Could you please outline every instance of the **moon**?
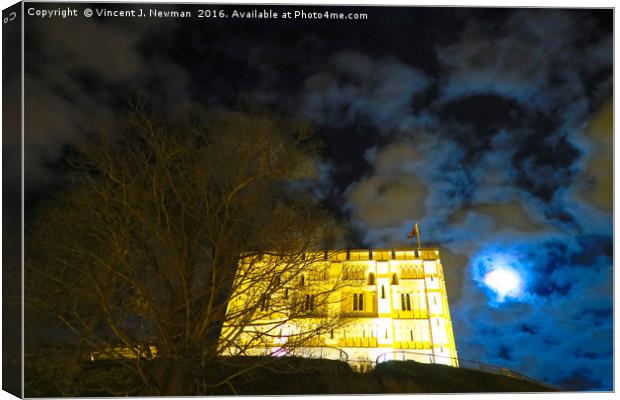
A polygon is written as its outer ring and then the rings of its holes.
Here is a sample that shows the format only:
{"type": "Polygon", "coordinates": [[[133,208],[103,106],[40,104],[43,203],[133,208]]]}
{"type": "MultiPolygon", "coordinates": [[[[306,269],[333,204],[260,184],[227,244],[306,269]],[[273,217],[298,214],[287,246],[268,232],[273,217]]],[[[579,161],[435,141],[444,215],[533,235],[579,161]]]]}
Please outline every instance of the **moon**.
{"type": "Polygon", "coordinates": [[[515,270],[509,267],[503,266],[498,266],[485,274],[483,278],[483,282],[498,295],[498,301],[502,301],[507,297],[519,297],[523,285],[523,281],[520,274],[515,270]]]}

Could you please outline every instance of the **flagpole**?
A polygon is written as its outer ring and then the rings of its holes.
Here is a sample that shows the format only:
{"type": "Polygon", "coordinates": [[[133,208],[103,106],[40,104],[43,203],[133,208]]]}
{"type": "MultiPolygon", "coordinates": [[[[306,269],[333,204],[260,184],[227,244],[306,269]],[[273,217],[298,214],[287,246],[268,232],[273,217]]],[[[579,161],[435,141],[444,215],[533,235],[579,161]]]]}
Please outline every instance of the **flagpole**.
{"type": "Polygon", "coordinates": [[[417,235],[418,245],[418,250],[421,249],[421,243],[419,230],[417,222],[415,225],[415,230],[417,235]]]}

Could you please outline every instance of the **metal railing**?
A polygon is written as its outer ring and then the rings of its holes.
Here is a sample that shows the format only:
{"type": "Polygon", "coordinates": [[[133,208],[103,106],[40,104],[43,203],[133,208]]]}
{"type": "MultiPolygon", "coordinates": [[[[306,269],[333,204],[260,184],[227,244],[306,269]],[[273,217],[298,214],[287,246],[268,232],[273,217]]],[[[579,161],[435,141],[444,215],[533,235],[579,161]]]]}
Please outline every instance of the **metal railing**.
{"type": "Polygon", "coordinates": [[[295,349],[291,349],[287,355],[292,356],[297,356],[314,358],[335,360],[339,361],[348,362],[349,360],[348,354],[343,350],[336,347],[326,346],[322,346],[318,347],[304,347],[295,349]]]}
{"type": "Polygon", "coordinates": [[[396,350],[380,354],[375,361],[375,365],[389,361],[405,361],[409,360],[431,364],[439,364],[472,370],[478,370],[483,372],[492,373],[522,380],[542,386],[557,390],[561,389],[552,385],[535,380],[513,370],[507,368],[466,359],[453,357],[441,356],[427,353],[423,353],[411,351],[396,350]]]}

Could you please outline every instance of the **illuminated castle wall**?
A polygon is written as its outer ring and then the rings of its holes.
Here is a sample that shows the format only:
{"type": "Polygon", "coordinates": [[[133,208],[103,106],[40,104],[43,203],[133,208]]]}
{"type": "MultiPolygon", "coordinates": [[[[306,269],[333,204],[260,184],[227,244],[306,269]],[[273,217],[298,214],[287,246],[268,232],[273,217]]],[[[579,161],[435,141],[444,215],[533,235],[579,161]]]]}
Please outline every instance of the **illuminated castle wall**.
{"type": "MultiPolygon", "coordinates": [[[[304,293],[320,290],[335,280],[340,280],[343,284],[339,289],[330,294],[329,311],[344,317],[341,326],[323,335],[311,345],[295,349],[295,354],[320,357],[337,358],[335,347],[346,352],[351,363],[373,361],[383,354],[385,358],[409,359],[457,366],[457,356],[449,310],[443,271],[438,249],[402,250],[381,249],[377,250],[347,250],[331,252],[295,280],[293,284],[280,291],[280,296],[290,296],[292,291],[300,290],[304,293]],[[398,352],[395,357],[393,351],[407,350],[406,354],[398,352]]],[[[274,339],[265,343],[264,348],[245,349],[245,354],[275,354],[280,345],[301,326],[313,327],[312,316],[296,323],[279,324],[278,335],[268,335],[274,339]]],[[[278,322],[278,314],[266,312],[261,318],[245,328],[248,332],[267,328],[278,322]]],[[[248,296],[233,295],[228,307],[229,314],[239,307],[247,307],[248,296]]],[[[238,349],[228,348],[224,354],[239,354],[238,349]]],[[[263,265],[269,268],[270,261],[265,260],[263,265]]]]}

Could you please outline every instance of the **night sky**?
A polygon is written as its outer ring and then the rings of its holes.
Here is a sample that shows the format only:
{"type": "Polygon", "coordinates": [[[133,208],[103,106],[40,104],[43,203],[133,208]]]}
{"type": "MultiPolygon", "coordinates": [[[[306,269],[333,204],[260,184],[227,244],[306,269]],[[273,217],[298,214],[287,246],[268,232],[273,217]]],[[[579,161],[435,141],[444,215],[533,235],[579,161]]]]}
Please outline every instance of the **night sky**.
{"type": "MultiPolygon", "coordinates": [[[[346,10],[369,13],[366,21],[197,19],[177,21],[169,19],[75,18],[48,20],[26,16],[26,202],[29,215],[52,190],[63,185],[63,158],[90,132],[114,120],[132,96],[144,96],[155,110],[172,111],[193,105],[228,108],[258,106],[310,120],[326,143],[315,192],[348,228],[348,245],[353,248],[411,246],[406,237],[414,222],[419,224],[423,246],[440,246],[459,357],[507,367],[570,390],[612,390],[612,266],[613,244],[612,209],[612,10],[497,9],[365,7],[346,10]]],[[[271,10],[284,11],[295,8],[268,6],[271,10]]]]}

